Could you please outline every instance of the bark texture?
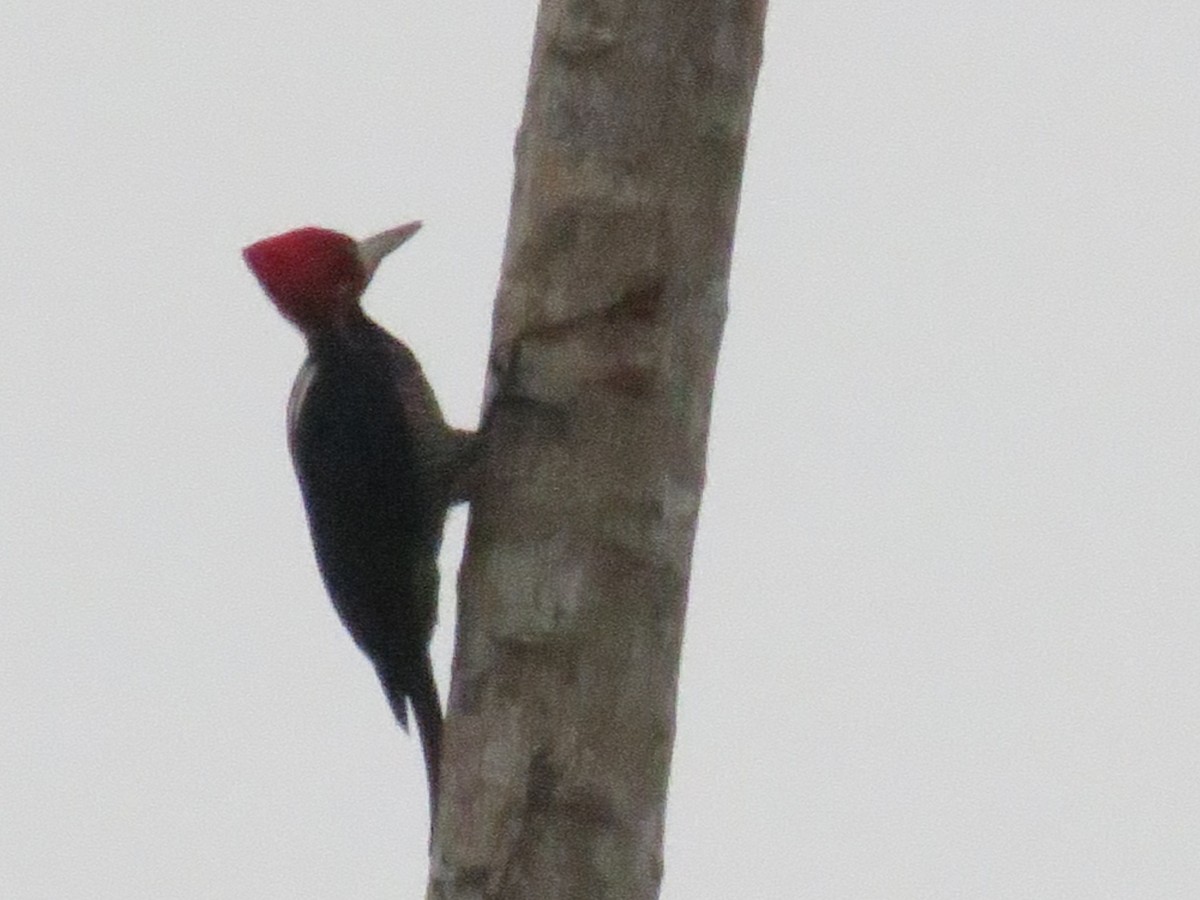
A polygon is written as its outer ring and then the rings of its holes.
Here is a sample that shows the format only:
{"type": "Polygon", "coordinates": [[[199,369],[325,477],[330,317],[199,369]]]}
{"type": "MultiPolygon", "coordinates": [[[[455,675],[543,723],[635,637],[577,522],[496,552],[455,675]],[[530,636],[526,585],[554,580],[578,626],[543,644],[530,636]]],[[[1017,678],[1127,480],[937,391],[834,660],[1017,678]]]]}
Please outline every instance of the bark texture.
{"type": "Polygon", "coordinates": [[[765,0],[542,0],[524,116],[517,142],[514,194],[502,278],[494,313],[492,386],[505,385],[493,411],[459,584],[460,610],[429,896],[436,900],[560,898],[639,900],[657,896],[662,869],[661,845],[691,551],[702,490],[712,384],[726,308],[729,263],[751,104],[761,51],[765,0]]]}

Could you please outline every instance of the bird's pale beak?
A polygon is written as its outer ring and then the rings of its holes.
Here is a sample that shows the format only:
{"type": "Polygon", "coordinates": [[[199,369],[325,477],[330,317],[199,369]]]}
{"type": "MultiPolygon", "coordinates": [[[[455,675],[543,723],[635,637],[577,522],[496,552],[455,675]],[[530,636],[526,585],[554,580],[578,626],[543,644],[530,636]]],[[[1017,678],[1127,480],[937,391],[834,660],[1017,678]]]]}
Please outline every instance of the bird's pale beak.
{"type": "Polygon", "coordinates": [[[384,257],[399,247],[415,234],[422,226],[422,221],[414,221],[382,232],[357,243],[358,255],[369,280],[384,257]]]}

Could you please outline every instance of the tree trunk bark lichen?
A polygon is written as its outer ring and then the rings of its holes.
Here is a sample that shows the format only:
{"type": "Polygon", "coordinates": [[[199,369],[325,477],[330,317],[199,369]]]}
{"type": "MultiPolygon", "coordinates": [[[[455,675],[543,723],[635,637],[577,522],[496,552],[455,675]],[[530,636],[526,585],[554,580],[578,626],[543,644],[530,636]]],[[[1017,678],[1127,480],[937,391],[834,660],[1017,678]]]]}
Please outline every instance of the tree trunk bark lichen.
{"type": "Polygon", "coordinates": [[[517,141],[512,211],[493,325],[492,409],[480,487],[474,496],[459,587],[460,609],[429,894],[435,900],[473,898],[631,900],[656,897],[662,873],[661,845],[691,553],[703,482],[712,383],[726,310],[729,265],[751,104],[761,51],[766,0],[543,0],[539,14],[524,117],[517,141]]]}

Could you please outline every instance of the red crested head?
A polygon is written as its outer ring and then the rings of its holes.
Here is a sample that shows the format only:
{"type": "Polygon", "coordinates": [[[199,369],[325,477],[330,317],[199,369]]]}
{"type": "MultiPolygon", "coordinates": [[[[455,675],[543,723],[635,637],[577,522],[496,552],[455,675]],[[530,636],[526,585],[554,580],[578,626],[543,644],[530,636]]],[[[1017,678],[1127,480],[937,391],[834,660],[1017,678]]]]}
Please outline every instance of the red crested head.
{"type": "Polygon", "coordinates": [[[360,298],[382,257],[400,245],[419,229],[420,223],[415,221],[359,242],[342,233],[315,227],[302,228],[256,242],[242,250],[245,261],[281,314],[306,332],[337,324],[357,310],[360,298]]]}

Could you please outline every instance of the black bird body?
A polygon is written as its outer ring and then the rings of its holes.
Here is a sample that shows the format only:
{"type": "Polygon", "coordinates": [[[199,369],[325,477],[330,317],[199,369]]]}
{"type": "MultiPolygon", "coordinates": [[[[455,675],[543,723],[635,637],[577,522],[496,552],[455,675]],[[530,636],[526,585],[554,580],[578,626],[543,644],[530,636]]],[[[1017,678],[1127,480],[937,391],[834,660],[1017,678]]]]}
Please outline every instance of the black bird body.
{"type": "Polygon", "coordinates": [[[471,436],[448,426],[417,360],[407,347],[361,313],[349,321],[307,334],[309,354],[295,381],[288,409],[289,446],[303,498],[318,565],[328,593],[345,627],[374,666],[398,722],[407,729],[407,703],[412,704],[423,743],[432,798],[436,798],[442,715],[427,648],[436,619],[439,578],[437,559],[446,512],[455,496],[457,479],[471,436]]]}

